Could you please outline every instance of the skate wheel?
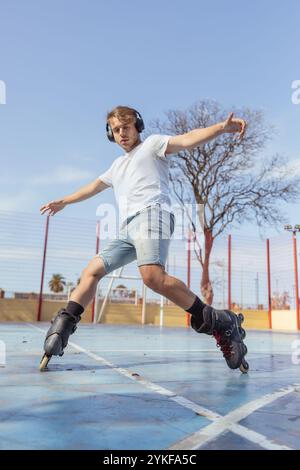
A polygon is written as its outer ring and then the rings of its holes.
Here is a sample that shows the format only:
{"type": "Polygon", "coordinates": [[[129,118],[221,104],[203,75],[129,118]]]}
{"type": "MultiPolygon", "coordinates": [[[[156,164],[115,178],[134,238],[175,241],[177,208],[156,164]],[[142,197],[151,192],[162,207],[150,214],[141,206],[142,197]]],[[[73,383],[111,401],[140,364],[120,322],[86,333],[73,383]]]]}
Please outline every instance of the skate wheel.
{"type": "Polygon", "coordinates": [[[239,312],[238,317],[240,324],[244,321],[244,316],[241,312],[240,314],[239,312]]]}
{"type": "Polygon", "coordinates": [[[40,371],[44,371],[46,369],[49,362],[51,358],[51,355],[50,357],[45,354],[44,355],[40,363],[39,368],[40,371]]]}
{"type": "Polygon", "coordinates": [[[249,364],[245,361],[243,361],[240,366],[239,368],[242,373],[246,374],[248,372],[249,368],[249,364]]]}

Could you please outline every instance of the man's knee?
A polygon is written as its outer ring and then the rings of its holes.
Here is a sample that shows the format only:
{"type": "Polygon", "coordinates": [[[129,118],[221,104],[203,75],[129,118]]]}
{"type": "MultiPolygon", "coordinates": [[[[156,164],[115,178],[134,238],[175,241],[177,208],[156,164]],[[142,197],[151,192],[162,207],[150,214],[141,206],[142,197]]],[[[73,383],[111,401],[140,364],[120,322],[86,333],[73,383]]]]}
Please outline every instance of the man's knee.
{"type": "Polygon", "coordinates": [[[83,270],[82,273],[81,278],[84,277],[94,277],[98,279],[99,280],[103,277],[104,277],[106,273],[103,261],[98,255],[96,255],[83,270]]]}
{"type": "Polygon", "coordinates": [[[165,275],[163,267],[162,267],[158,265],[152,266],[141,266],[140,270],[144,284],[148,287],[155,291],[158,291],[163,290],[164,280],[165,275]]]}

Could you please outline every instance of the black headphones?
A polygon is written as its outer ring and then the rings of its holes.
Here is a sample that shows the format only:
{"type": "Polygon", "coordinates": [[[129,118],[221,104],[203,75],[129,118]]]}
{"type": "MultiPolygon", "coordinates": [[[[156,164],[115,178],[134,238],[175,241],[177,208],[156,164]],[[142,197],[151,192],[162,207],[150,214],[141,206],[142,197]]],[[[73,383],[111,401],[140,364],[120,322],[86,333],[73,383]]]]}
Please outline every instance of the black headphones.
{"type": "MultiPolygon", "coordinates": [[[[138,111],[134,110],[136,117],[135,127],[140,134],[144,129],[145,128],[143,119],[138,111]]],[[[107,121],[106,126],[106,134],[110,142],[115,142],[115,141],[111,127],[107,121]]]]}

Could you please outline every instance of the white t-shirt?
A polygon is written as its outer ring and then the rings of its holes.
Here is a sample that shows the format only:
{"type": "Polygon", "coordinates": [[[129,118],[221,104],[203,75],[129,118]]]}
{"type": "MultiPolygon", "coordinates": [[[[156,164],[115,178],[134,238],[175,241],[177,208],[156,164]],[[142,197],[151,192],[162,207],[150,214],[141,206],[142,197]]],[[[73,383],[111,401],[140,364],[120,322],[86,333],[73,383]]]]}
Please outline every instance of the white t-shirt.
{"type": "Polygon", "coordinates": [[[115,196],[119,209],[119,215],[120,223],[122,223],[129,217],[147,206],[157,203],[160,203],[164,209],[170,210],[171,202],[169,195],[169,175],[170,155],[165,156],[165,153],[170,136],[166,135],[151,135],[129,152],[126,152],[125,155],[118,157],[107,171],[99,176],[102,181],[113,188],[115,196]]]}

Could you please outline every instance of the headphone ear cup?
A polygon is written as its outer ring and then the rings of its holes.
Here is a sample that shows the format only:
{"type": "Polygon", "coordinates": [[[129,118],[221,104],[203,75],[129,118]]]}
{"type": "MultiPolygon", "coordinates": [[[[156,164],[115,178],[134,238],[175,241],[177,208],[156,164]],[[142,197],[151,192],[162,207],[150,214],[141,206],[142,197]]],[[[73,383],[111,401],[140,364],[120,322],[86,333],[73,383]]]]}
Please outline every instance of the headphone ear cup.
{"type": "Polygon", "coordinates": [[[109,124],[107,122],[106,127],[106,133],[108,138],[110,142],[115,142],[115,140],[113,134],[113,133],[109,124]]]}
{"type": "Polygon", "coordinates": [[[136,111],[136,119],[137,117],[135,125],[138,132],[140,133],[144,130],[145,126],[144,127],[144,122],[139,112],[136,111]]]}

